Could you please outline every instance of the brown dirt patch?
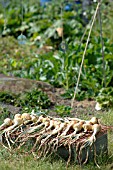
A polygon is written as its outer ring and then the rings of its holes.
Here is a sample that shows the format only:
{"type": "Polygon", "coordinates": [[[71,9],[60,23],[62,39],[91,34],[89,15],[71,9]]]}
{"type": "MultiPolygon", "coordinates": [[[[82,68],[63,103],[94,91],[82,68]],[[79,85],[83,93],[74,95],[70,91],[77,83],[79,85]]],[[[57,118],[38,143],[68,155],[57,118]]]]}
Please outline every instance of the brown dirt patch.
{"type": "MultiPolygon", "coordinates": [[[[8,76],[6,76],[2,74],[0,74],[0,91],[6,91],[16,93],[21,93],[30,90],[34,88],[40,89],[47,93],[48,96],[53,104],[53,105],[50,109],[50,114],[55,116],[56,114],[54,110],[54,108],[56,105],[60,105],[71,106],[71,99],[65,99],[60,95],[65,92],[63,88],[55,88],[53,87],[49,84],[44,82],[33,80],[20,78],[8,76]]],[[[95,106],[96,102],[92,100],[76,101],[75,99],[74,103],[73,108],[71,111],[71,116],[77,116],[83,114],[93,115],[96,114],[95,106]]],[[[4,104],[0,104],[1,107],[8,108],[10,112],[16,113],[19,112],[20,109],[10,105],[4,104]]]]}

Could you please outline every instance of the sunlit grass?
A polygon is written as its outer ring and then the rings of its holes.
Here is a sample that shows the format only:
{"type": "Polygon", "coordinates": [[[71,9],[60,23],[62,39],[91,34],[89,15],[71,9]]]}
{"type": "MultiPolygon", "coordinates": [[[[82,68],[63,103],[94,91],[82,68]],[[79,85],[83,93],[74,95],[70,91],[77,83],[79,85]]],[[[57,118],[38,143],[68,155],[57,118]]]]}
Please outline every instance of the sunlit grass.
{"type": "MultiPolygon", "coordinates": [[[[65,170],[66,168],[66,162],[65,162],[62,160],[55,160],[55,159],[51,161],[51,158],[43,159],[39,160],[35,160],[32,155],[25,156],[25,155],[20,154],[16,154],[10,155],[7,151],[2,148],[1,147],[0,156],[0,168],[3,170],[54,170],[52,169],[59,170],[65,170]]],[[[81,167],[79,165],[73,164],[69,165],[68,170],[81,170],[79,169],[88,170],[94,170],[98,169],[94,163],[92,163],[94,162],[90,163],[81,167]]],[[[103,168],[107,170],[111,165],[113,160],[112,153],[110,156],[109,154],[107,158],[101,158],[98,162],[102,170],[103,168]]]]}

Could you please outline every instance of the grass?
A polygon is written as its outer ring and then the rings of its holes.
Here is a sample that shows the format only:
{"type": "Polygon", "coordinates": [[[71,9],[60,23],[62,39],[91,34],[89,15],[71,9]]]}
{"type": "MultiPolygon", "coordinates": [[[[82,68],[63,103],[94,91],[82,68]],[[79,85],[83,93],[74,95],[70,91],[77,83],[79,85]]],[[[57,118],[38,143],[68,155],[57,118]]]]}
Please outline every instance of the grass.
{"type": "MultiPolygon", "coordinates": [[[[66,168],[66,163],[64,160],[60,159],[56,159],[56,157],[55,156],[44,158],[46,159],[35,160],[33,156],[30,154],[16,153],[10,154],[6,149],[1,146],[0,147],[0,169],[5,170],[44,170],[54,170],[52,169],[59,170],[65,170],[66,168]]],[[[109,170],[112,166],[113,160],[113,132],[110,130],[108,130],[108,156],[99,157],[98,160],[98,164],[99,164],[101,169],[109,170]]],[[[112,125],[113,119],[113,110],[110,110],[106,112],[99,112],[96,116],[101,119],[102,124],[111,125],[112,125]]],[[[78,165],[74,164],[70,164],[68,168],[66,169],[71,170],[81,170],[79,169],[88,170],[94,170],[98,169],[94,163],[92,162],[88,163],[88,164],[81,167],[78,165]]],[[[81,115],[81,118],[89,119],[88,116],[81,115]]]]}

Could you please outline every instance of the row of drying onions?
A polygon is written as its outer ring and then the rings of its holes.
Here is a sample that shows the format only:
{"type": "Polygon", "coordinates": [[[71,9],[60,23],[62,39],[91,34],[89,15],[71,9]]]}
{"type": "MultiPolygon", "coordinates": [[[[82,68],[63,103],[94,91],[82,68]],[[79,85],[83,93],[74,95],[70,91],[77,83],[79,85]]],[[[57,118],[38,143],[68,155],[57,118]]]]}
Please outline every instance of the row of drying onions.
{"type": "Polygon", "coordinates": [[[96,117],[92,117],[91,119],[87,121],[76,118],[67,118],[69,117],[62,119],[56,118],[52,118],[48,116],[47,117],[40,115],[42,116],[38,116],[34,114],[24,113],[21,115],[22,114],[17,114],[15,115],[13,120],[9,119],[11,118],[7,118],[3,121],[5,122],[0,126],[0,130],[6,129],[6,131],[10,131],[16,127],[23,124],[28,124],[26,123],[30,122],[34,123],[34,126],[40,122],[41,122],[45,125],[47,129],[50,129],[52,126],[56,128],[56,132],[58,131],[59,133],[60,129],[58,128],[62,127],[61,130],[64,128],[65,129],[61,135],[61,136],[65,136],[67,132],[68,132],[70,128],[73,128],[75,134],[83,129],[85,133],[86,132],[89,131],[93,131],[93,136],[95,137],[96,134],[100,131],[101,131],[101,125],[99,123],[97,118],[96,117]]]}
{"type": "MultiPolygon", "coordinates": [[[[15,144],[14,143],[18,142],[19,138],[25,138],[25,141],[31,137],[32,138],[37,138],[35,143],[34,145],[35,147],[37,143],[38,147],[38,151],[42,150],[44,152],[44,147],[46,148],[45,151],[48,147],[48,149],[46,152],[47,154],[50,150],[51,146],[55,149],[63,145],[65,146],[67,145],[69,146],[74,143],[80,138],[84,136],[85,134],[89,132],[90,136],[86,139],[84,141],[84,145],[83,143],[82,148],[86,147],[87,146],[91,146],[96,140],[96,136],[101,130],[101,125],[96,117],[93,117],[89,120],[83,120],[76,118],[69,118],[71,117],[63,118],[56,118],[42,115],[38,116],[35,114],[24,113],[22,114],[17,114],[15,115],[13,120],[9,118],[5,119],[3,124],[0,127],[1,134],[6,137],[6,139],[9,149],[11,149],[11,143],[15,144]],[[17,135],[14,142],[11,138],[11,133],[15,134],[15,133],[20,127],[20,132],[18,136],[17,135]],[[26,134],[29,136],[26,140],[26,134]],[[22,126],[25,125],[27,126],[22,126]]],[[[34,150],[33,146],[32,152],[34,150]]]]}

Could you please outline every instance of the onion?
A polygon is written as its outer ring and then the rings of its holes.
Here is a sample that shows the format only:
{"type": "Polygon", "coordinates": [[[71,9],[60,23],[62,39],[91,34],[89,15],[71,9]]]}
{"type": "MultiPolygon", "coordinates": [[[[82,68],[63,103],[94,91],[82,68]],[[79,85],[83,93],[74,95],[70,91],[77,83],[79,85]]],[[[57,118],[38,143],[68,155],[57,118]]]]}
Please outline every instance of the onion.
{"type": "Polygon", "coordinates": [[[94,124],[92,127],[93,133],[89,140],[91,143],[91,144],[96,141],[96,136],[101,130],[101,125],[97,124],[94,124]]]}
{"type": "Polygon", "coordinates": [[[92,126],[93,134],[94,135],[95,135],[101,131],[101,125],[99,124],[95,124],[92,126]]]}
{"type": "Polygon", "coordinates": [[[13,120],[14,124],[13,126],[18,126],[22,124],[23,124],[23,119],[21,118],[17,118],[13,120]]]}
{"type": "Polygon", "coordinates": [[[54,120],[53,122],[53,126],[56,128],[58,126],[60,126],[61,122],[61,121],[54,120]]]}
{"type": "Polygon", "coordinates": [[[29,113],[23,113],[21,116],[21,117],[23,120],[24,121],[31,120],[31,117],[29,113]]]}
{"type": "Polygon", "coordinates": [[[16,127],[22,124],[23,124],[23,119],[21,118],[15,118],[13,121],[13,125],[9,127],[6,129],[4,130],[7,132],[12,130],[16,127]]]}
{"type": "Polygon", "coordinates": [[[84,132],[92,131],[92,125],[87,123],[86,124],[82,124],[84,125],[82,126],[84,130],[84,132]]]}
{"type": "Polygon", "coordinates": [[[39,115],[38,122],[42,122],[44,118],[42,115],[40,117],[39,115]]]}
{"type": "Polygon", "coordinates": [[[43,118],[42,121],[44,124],[46,121],[50,121],[50,120],[47,116],[47,118],[43,118]]]}
{"type": "Polygon", "coordinates": [[[48,122],[50,121],[46,121],[45,123],[45,127],[48,127],[50,123],[48,122]]]}
{"type": "Polygon", "coordinates": [[[32,122],[35,123],[36,123],[38,119],[37,116],[33,115],[30,115],[31,119],[32,122]]]}
{"type": "Polygon", "coordinates": [[[4,122],[7,126],[11,126],[13,123],[13,122],[10,118],[6,118],[4,121],[4,122]]]}
{"type": "Polygon", "coordinates": [[[94,117],[92,117],[90,121],[92,124],[98,124],[98,118],[94,117]]]}
{"type": "Polygon", "coordinates": [[[74,128],[75,132],[81,131],[82,129],[83,123],[84,125],[84,120],[81,120],[80,122],[73,125],[73,130],[74,128]]]}
{"type": "Polygon", "coordinates": [[[15,114],[14,119],[19,118],[21,118],[21,114],[15,114]]]}
{"type": "Polygon", "coordinates": [[[93,125],[93,123],[89,120],[84,122],[86,123],[85,124],[93,125]]]}
{"type": "Polygon", "coordinates": [[[13,122],[10,118],[6,118],[4,121],[4,123],[0,126],[0,130],[7,127],[12,125],[13,123],[13,122]]]}

